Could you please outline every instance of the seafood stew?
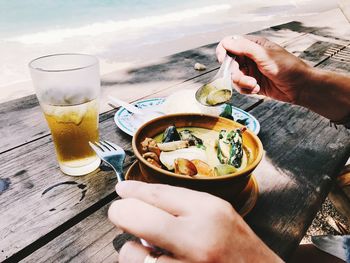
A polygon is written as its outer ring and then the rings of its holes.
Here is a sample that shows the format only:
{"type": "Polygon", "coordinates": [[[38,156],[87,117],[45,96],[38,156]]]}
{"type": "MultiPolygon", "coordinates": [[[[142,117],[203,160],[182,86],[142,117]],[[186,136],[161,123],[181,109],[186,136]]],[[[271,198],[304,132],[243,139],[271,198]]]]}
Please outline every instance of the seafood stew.
{"type": "Polygon", "coordinates": [[[216,177],[235,173],[247,167],[250,159],[250,150],[243,145],[242,133],[245,131],[246,127],[229,130],[225,130],[217,131],[209,129],[197,127],[184,127],[178,128],[173,125],[168,127],[161,133],[152,138],[146,138],[141,142],[142,150],[142,157],[151,164],[157,167],[183,176],[196,178],[211,177],[216,177]]]}

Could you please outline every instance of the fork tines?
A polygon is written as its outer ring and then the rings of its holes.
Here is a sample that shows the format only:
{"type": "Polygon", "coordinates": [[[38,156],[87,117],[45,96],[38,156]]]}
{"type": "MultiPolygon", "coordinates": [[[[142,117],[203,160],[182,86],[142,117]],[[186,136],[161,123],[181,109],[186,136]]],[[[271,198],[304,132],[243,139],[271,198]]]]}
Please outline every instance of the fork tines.
{"type": "Polygon", "coordinates": [[[104,152],[106,151],[110,151],[117,150],[113,143],[109,142],[105,140],[102,140],[98,142],[89,142],[89,144],[96,152],[97,148],[95,147],[98,147],[98,149],[104,152]]]}
{"type": "Polygon", "coordinates": [[[112,148],[112,149],[117,150],[117,147],[112,143],[108,141],[104,140],[100,142],[102,143],[106,146],[107,145],[112,148]]]}

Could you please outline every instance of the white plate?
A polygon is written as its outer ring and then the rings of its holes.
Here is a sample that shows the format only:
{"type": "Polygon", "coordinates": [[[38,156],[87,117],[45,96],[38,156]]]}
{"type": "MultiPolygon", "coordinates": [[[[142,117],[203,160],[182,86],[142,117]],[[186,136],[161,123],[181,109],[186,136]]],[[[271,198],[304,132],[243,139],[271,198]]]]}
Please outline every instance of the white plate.
{"type": "MultiPolygon", "coordinates": [[[[136,131],[145,121],[139,118],[135,115],[127,111],[125,108],[121,107],[115,114],[114,120],[117,126],[123,131],[131,136],[133,136],[136,131]]],[[[248,119],[247,122],[246,127],[252,131],[256,134],[258,134],[260,130],[260,125],[257,119],[253,116],[247,112],[243,110],[236,107],[232,106],[232,115],[234,120],[241,119],[248,119]]],[[[141,100],[132,104],[140,108],[146,108],[156,110],[161,110],[161,106],[164,102],[166,98],[151,98],[149,99],[141,100]]],[[[222,105],[221,108],[224,109],[225,105],[222,105]]]]}

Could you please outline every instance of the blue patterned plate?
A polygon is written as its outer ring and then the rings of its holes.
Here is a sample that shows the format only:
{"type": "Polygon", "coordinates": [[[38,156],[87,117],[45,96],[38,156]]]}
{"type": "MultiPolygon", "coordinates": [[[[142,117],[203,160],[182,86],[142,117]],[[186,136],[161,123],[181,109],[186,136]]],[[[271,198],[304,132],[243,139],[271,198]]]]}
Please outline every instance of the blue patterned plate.
{"type": "MultiPolygon", "coordinates": [[[[145,121],[133,114],[127,111],[125,108],[121,107],[115,114],[114,120],[117,126],[123,131],[132,137],[136,131],[145,121]]],[[[241,109],[232,106],[232,115],[235,121],[240,120],[245,120],[245,126],[256,134],[258,134],[260,130],[260,125],[256,118],[247,112],[241,109]]],[[[132,104],[142,109],[143,108],[151,109],[157,111],[161,110],[161,106],[164,102],[166,98],[149,98],[151,99],[146,99],[138,101],[132,104]]],[[[226,105],[222,105],[222,111],[226,105]]]]}

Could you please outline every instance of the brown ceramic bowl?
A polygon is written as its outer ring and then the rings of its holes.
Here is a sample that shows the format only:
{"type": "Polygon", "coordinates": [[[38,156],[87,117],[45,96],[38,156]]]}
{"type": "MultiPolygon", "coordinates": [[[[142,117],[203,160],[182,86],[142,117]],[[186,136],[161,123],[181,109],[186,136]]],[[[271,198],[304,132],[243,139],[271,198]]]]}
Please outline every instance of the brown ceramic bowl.
{"type": "Polygon", "coordinates": [[[177,127],[199,127],[219,131],[223,129],[229,130],[242,127],[242,125],[234,121],[224,118],[201,114],[174,114],[167,115],[151,120],[140,127],[135,134],[132,141],[132,148],[139,162],[140,170],[145,181],[152,183],[161,183],[184,187],[200,191],[204,191],[222,198],[234,204],[235,197],[247,186],[252,171],[257,167],[262,158],[263,147],[259,138],[252,132],[248,130],[243,133],[243,144],[250,149],[250,156],[247,167],[235,173],[219,177],[193,178],[173,173],[163,169],[158,168],[149,163],[142,157],[141,142],[147,137],[152,138],[161,133],[169,126],[173,124],[177,127]]]}

